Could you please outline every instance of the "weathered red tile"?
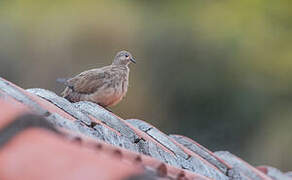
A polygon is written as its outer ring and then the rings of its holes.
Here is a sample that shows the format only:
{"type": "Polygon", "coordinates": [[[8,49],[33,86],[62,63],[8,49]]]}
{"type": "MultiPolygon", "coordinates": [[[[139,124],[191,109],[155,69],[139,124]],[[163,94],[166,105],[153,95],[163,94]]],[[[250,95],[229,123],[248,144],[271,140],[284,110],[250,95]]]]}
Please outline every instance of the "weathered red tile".
{"type": "Polygon", "coordinates": [[[104,126],[114,132],[118,135],[120,136],[121,135],[120,132],[119,132],[116,130],[110,127],[101,121],[97,119],[90,115],[89,114],[89,118],[93,121],[92,122],[98,123],[96,124],[100,124],[104,126]]]}
{"type": "Polygon", "coordinates": [[[211,164],[217,168],[225,174],[227,174],[227,170],[228,172],[232,167],[228,164],[218,157],[212,152],[195,141],[187,137],[180,135],[170,135],[171,138],[178,143],[182,145],[187,149],[197,154],[201,157],[206,160],[211,164]]]}
{"type": "Polygon", "coordinates": [[[101,179],[108,180],[123,179],[131,175],[143,173],[143,168],[125,161],[121,161],[117,158],[112,156],[107,153],[102,153],[73,143],[65,140],[49,131],[37,129],[28,129],[17,135],[7,144],[0,149],[0,179],[10,180],[27,179],[33,180],[46,179],[61,179],[65,180],[84,179],[90,180],[91,179],[101,179]]]}
{"type": "Polygon", "coordinates": [[[0,120],[0,129],[4,126],[10,122],[15,118],[21,114],[25,113],[30,111],[29,108],[20,103],[14,99],[9,97],[6,97],[5,100],[0,98],[0,115],[1,113],[0,120]]]}
{"type": "Polygon", "coordinates": [[[140,164],[146,166],[148,166],[154,168],[154,169],[159,168],[160,165],[163,164],[166,166],[167,170],[167,176],[174,178],[178,177],[182,172],[184,172],[186,177],[190,179],[201,180],[206,180],[210,178],[208,178],[195,173],[168,165],[156,159],[149,156],[133,152],[129,150],[118,147],[116,147],[106,143],[92,139],[93,138],[86,137],[82,136],[83,145],[94,149],[112,153],[123,160],[124,159],[130,160],[133,164],[140,164]]]}
{"type": "Polygon", "coordinates": [[[220,171],[221,170],[203,158],[199,155],[185,147],[177,142],[171,138],[170,139],[171,141],[182,149],[184,149],[182,150],[190,156],[192,156],[198,159],[203,162],[211,168],[216,169],[214,170],[221,172],[219,173],[223,173],[224,172],[220,171]]]}
{"type": "Polygon", "coordinates": [[[272,179],[263,173],[240,158],[226,151],[217,151],[219,152],[215,152],[215,154],[232,166],[235,169],[241,172],[246,176],[252,179],[259,180],[272,180],[272,179]]]}
{"type": "MultiPolygon", "coordinates": [[[[62,110],[51,103],[35,95],[28,92],[16,85],[0,77],[0,80],[3,81],[13,88],[14,88],[19,91],[24,95],[25,95],[30,99],[36,103],[37,109],[41,109],[45,111],[48,111],[52,113],[56,113],[60,115],[65,118],[72,120],[75,120],[75,118],[70,115],[62,110]]],[[[33,110],[34,110],[33,107],[29,107],[33,110]]],[[[6,93],[5,93],[5,94],[9,95],[6,93]]]]}

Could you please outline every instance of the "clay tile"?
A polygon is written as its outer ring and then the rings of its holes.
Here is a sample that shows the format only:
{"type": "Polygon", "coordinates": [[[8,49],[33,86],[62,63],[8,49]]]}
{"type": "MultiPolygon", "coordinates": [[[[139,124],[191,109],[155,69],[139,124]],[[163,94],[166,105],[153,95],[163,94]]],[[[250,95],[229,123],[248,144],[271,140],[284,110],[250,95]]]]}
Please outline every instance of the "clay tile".
{"type": "Polygon", "coordinates": [[[4,126],[10,122],[14,120],[14,118],[15,118],[21,114],[26,113],[24,112],[29,112],[29,109],[25,106],[17,101],[9,97],[6,98],[10,100],[4,100],[0,99],[0,111],[1,115],[0,120],[0,130],[2,126],[4,126]]]}
{"type": "Polygon", "coordinates": [[[143,173],[143,169],[130,163],[118,161],[109,154],[105,152],[96,155],[93,149],[74,145],[71,141],[67,141],[63,138],[57,136],[51,132],[39,128],[35,128],[24,131],[21,131],[21,133],[10,141],[9,145],[2,147],[0,154],[0,179],[48,179],[77,179],[100,179],[108,179],[106,180],[122,179],[143,173]],[[42,164],[42,166],[35,166],[38,164],[42,164]]]}

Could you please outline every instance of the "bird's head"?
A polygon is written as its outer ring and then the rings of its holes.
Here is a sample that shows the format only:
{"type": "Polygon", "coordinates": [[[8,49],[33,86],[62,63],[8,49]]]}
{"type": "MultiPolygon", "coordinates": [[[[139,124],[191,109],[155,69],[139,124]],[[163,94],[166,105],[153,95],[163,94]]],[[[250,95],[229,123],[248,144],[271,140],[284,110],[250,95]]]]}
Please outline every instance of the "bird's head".
{"type": "Polygon", "coordinates": [[[121,51],[117,53],[113,62],[113,64],[118,65],[127,65],[132,62],[135,63],[136,63],[136,62],[132,55],[128,51],[122,50],[124,51],[121,51]]]}

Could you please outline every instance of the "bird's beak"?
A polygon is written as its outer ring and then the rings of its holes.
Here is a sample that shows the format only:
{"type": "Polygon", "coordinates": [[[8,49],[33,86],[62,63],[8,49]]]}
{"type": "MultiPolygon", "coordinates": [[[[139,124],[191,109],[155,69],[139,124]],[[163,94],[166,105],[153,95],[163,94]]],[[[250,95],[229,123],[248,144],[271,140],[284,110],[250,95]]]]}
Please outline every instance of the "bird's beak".
{"type": "Polygon", "coordinates": [[[131,60],[133,63],[137,63],[136,62],[134,58],[130,58],[130,62],[131,60]]]}

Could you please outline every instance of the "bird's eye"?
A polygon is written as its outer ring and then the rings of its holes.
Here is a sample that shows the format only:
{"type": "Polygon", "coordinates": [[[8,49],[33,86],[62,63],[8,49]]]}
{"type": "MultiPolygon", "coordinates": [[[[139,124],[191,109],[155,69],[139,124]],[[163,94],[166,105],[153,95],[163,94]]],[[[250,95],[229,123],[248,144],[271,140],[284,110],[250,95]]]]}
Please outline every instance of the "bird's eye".
{"type": "Polygon", "coordinates": [[[126,59],[128,57],[130,56],[127,54],[125,54],[126,59]]]}

